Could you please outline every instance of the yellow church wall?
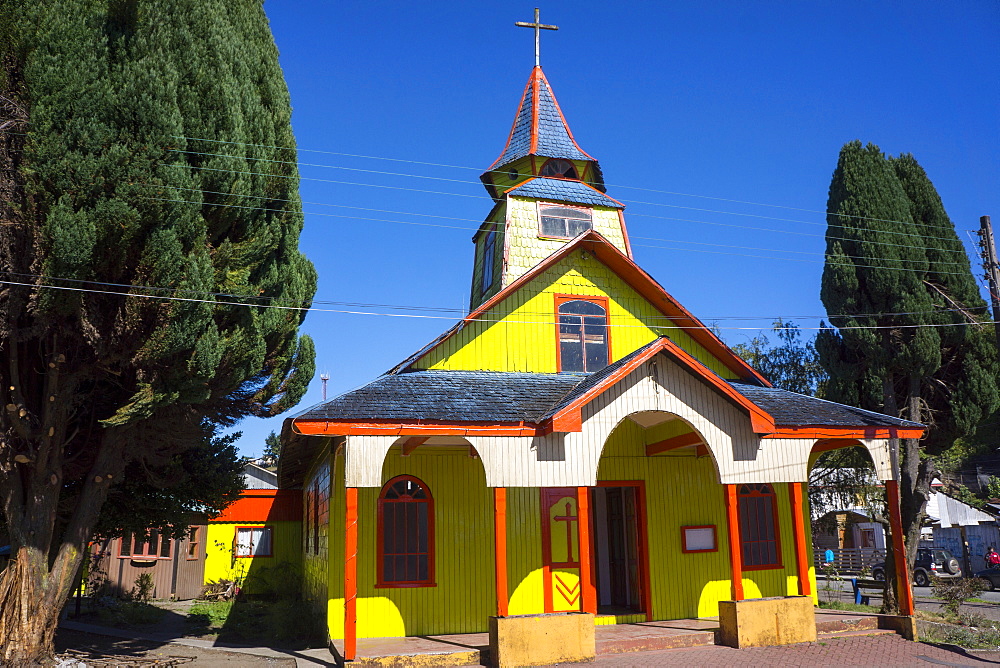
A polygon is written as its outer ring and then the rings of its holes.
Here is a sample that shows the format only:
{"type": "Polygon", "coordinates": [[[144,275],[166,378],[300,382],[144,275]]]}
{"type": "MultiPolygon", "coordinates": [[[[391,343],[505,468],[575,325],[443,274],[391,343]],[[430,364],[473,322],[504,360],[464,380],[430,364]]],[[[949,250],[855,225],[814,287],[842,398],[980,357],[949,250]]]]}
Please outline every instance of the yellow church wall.
{"type": "Polygon", "coordinates": [[[301,541],[302,537],[302,527],[299,521],[273,521],[265,523],[237,522],[231,523],[209,522],[206,534],[206,556],[204,574],[204,583],[222,580],[242,580],[244,590],[248,593],[265,593],[280,585],[289,572],[296,572],[302,563],[301,541]],[[234,557],[234,549],[237,527],[266,527],[272,527],[272,556],[244,557],[234,557]]]}
{"type": "Polygon", "coordinates": [[[734,374],[685,332],[676,326],[603,263],[591,257],[585,259],[575,252],[554,265],[418,360],[412,367],[419,369],[482,370],[547,373],[557,373],[555,309],[554,295],[608,296],[609,302],[609,332],[612,361],[619,359],[664,334],[697,359],[724,378],[735,378],[734,374]]]}
{"type": "MultiPolygon", "coordinates": [[[[645,481],[649,575],[653,617],[658,620],[718,615],[718,601],[731,599],[731,583],[724,489],[719,483],[710,456],[698,457],[689,454],[669,453],[648,457],[644,453],[645,442],[654,440],[641,427],[625,420],[610,436],[600,460],[598,475],[600,481],[645,481]],[[718,551],[701,553],[682,553],[681,526],[712,525],[716,527],[718,551]]],[[[783,568],[743,572],[743,581],[746,598],[793,595],[798,593],[789,493],[787,485],[775,484],[783,568]]],[[[815,573],[810,569],[811,590],[815,593],[815,573]]]]}
{"type": "MultiPolygon", "coordinates": [[[[391,449],[384,464],[383,483],[403,473],[414,476],[426,484],[434,500],[435,587],[376,587],[377,505],[380,489],[359,488],[357,637],[394,637],[432,634],[481,632],[487,630],[488,617],[495,612],[492,490],[486,487],[484,469],[479,459],[468,456],[468,447],[443,447],[422,446],[408,457],[402,457],[398,446],[391,449]]],[[[343,588],[335,589],[334,581],[343,577],[342,561],[330,569],[329,625],[331,638],[343,638],[343,588]]],[[[341,488],[335,486],[335,497],[342,497],[341,488]]]]}

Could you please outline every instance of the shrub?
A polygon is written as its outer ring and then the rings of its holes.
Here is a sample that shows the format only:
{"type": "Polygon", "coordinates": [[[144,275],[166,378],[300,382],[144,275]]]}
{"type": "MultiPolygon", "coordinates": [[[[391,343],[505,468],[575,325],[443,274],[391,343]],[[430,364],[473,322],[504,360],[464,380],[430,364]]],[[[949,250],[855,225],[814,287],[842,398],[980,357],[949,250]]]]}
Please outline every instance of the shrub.
{"type": "Polygon", "coordinates": [[[976,578],[940,578],[932,575],[932,592],[934,596],[942,600],[946,610],[953,615],[957,615],[961,604],[979,595],[983,587],[983,582],[976,578]]]}

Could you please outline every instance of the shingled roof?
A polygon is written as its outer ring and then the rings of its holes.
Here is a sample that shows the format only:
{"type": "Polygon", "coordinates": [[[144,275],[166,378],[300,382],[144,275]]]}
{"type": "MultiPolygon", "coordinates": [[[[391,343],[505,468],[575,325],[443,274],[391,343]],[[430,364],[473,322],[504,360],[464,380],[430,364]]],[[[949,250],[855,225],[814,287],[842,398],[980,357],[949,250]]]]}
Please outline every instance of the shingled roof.
{"type": "Polygon", "coordinates": [[[529,197],[564,202],[584,204],[620,209],[625,209],[624,205],[594,188],[579,181],[542,177],[537,177],[528,180],[506,191],[506,194],[522,197],[529,197]]]}
{"type": "Polygon", "coordinates": [[[858,408],[788,391],[774,387],[763,387],[735,381],[727,381],[734,389],[770,414],[777,425],[786,426],[886,427],[923,428],[921,424],[858,408]]]}
{"type": "Polygon", "coordinates": [[[553,158],[594,161],[592,157],[581,149],[575,141],[561,111],[549,84],[540,67],[535,67],[526,86],[505,150],[489,169],[494,170],[528,155],[536,155],[553,158]]]}

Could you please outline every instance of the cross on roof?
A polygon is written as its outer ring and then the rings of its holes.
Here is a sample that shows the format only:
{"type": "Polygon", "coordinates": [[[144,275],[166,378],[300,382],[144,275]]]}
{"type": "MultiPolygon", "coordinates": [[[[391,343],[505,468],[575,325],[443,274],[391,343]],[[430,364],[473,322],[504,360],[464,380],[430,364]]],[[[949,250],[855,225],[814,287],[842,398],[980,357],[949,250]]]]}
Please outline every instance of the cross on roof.
{"type": "Polygon", "coordinates": [[[558,26],[541,24],[539,20],[539,8],[535,8],[534,13],[534,23],[522,22],[516,22],[515,25],[519,27],[524,27],[533,28],[535,32],[535,67],[540,66],[540,29],[553,30],[558,30],[558,26]]]}

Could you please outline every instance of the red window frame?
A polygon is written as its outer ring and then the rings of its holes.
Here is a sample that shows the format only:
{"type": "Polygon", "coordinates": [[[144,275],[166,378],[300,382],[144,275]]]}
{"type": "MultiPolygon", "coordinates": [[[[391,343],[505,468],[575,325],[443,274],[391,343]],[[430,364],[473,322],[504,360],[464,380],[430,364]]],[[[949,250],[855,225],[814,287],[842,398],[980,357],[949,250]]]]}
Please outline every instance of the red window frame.
{"type": "Polygon", "coordinates": [[[234,558],[269,558],[274,556],[274,534],[273,526],[269,525],[259,525],[257,526],[237,526],[234,531],[233,546],[232,554],[234,558]],[[270,536],[269,545],[269,552],[266,554],[249,554],[243,555],[239,554],[239,535],[241,530],[253,530],[268,531],[270,536]]]}
{"type": "Polygon", "coordinates": [[[119,539],[119,558],[124,559],[144,560],[159,559],[167,560],[171,559],[173,552],[173,538],[158,531],[149,532],[150,539],[141,541],[142,552],[137,553],[135,549],[137,536],[142,534],[129,533],[119,539]],[[164,544],[166,544],[167,556],[162,554],[164,544]],[[126,539],[128,541],[129,553],[125,552],[126,539]],[[151,540],[153,536],[157,536],[155,543],[151,540]]]}
{"type": "Polygon", "coordinates": [[[737,499],[741,547],[743,562],[743,570],[760,570],[779,569],[783,567],[776,494],[772,485],[765,483],[745,483],[737,485],[737,499]],[[774,562],[751,563],[760,559],[761,551],[754,552],[755,546],[773,544],[774,562]],[[766,499],[770,506],[770,513],[757,502],[751,500],[766,499]],[[756,531],[757,539],[750,540],[751,521],[756,531]],[[758,538],[768,533],[772,534],[770,538],[758,538]],[[770,528],[767,524],[770,519],[770,528]]]}
{"type": "Polygon", "coordinates": [[[410,475],[399,475],[386,482],[379,494],[377,518],[377,572],[376,587],[387,588],[436,587],[435,574],[435,564],[436,558],[434,520],[434,501],[428,485],[420,479],[410,475]],[[427,521],[426,552],[419,551],[400,553],[394,553],[394,556],[414,556],[427,555],[427,577],[423,580],[387,580],[385,576],[385,523],[384,512],[386,504],[406,504],[408,503],[420,503],[426,505],[427,521]],[[387,499],[386,494],[393,486],[402,481],[411,481],[423,490],[426,499],[387,499]]]}
{"type": "Polygon", "coordinates": [[[567,180],[579,180],[579,170],[573,160],[571,160],[560,158],[550,158],[541,165],[538,171],[538,175],[543,178],[553,178],[567,180]],[[573,176],[568,177],[564,175],[559,176],[542,174],[550,163],[564,162],[568,163],[573,170],[574,174],[573,176]]]}
{"type": "Polygon", "coordinates": [[[717,529],[716,525],[690,525],[686,526],[681,526],[682,553],[693,553],[718,552],[718,542],[717,529]],[[686,531],[689,529],[712,529],[712,537],[713,547],[700,549],[689,549],[687,546],[687,536],[686,531]]]}
{"type": "MultiPolygon", "coordinates": [[[[560,294],[555,294],[554,300],[555,337],[557,366],[557,371],[563,371],[561,348],[560,323],[560,308],[563,303],[574,301],[584,301],[593,303],[602,307],[605,312],[605,341],[607,353],[607,359],[605,366],[611,363],[612,358],[612,346],[610,324],[609,298],[602,296],[595,296],[560,294]]],[[[599,370],[595,369],[587,373],[599,370]]]]}
{"type": "Polygon", "coordinates": [[[189,529],[188,543],[186,557],[187,561],[196,560],[199,558],[200,541],[198,539],[199,527],[195,526],[189,529]]]}

